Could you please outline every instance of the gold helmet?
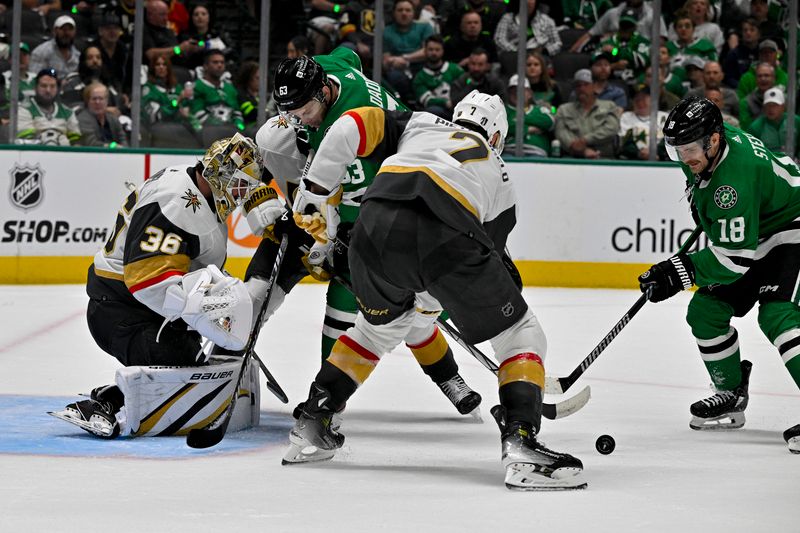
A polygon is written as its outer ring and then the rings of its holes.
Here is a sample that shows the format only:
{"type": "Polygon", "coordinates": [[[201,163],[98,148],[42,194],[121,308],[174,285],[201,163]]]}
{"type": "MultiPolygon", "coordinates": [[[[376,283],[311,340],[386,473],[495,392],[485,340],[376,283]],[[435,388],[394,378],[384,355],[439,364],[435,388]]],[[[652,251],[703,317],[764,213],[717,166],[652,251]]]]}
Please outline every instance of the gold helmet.
{"type": "Polygon", "coordinates": [[[237,132],[231,137],[218,140],[214,142],[205,154],[202,161],[203,167],[203,177],[209,184],[212,190],[218,215],[223,222],[231,212],[248,196],[250,192],[261,184],[263,163],[260,152],[254,142],[237,132]]]}

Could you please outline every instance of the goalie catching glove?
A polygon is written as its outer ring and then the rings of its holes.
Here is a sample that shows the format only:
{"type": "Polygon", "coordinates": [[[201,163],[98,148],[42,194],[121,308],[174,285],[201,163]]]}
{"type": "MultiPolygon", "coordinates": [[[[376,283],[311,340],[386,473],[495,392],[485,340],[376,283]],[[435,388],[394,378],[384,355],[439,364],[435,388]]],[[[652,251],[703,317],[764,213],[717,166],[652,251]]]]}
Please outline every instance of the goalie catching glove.
{"type": "Polygon", "coordinates": [[[230,350],[238,351],[244,348],[250,336],[253,314],[251,298],[243,282],[237,278],[226,276],[214,265],[183,275],[181,283],[168,287],[164,307],[168,320],[172,321],[181,318],[192,328],[217,345],[230,350]]]}
{"type": "Polygon", "coordinates": [[[338,207],[342,200],[343,190],[341,184],[332,191],[323,193],[311,192],[315,189],[326,191],[319,186],[303,179],[299,187],[293,203],[294,219],[297,226],[306,231],[320,244],[327,244],[335,239],[340,218],[338,207]]]}
{"type": "Polygon", "coordinates": [[[275,226],[281,226],[281,222],[288,222],[288,217],[281,219],[287,211],[284,201],[280,198],[275,188],[266,185],[262,185],[251,192],[243,204],[245,216],[252,233],[257,236],[270,239],[278,244],[280,236],[283,232],[275,226]]]}
{"type": "Polygon", "coordinates": [[[653,302],[661,302],[688,288],[692,287],[694,283],[694,267],[689,257],[685,254],[679,254],[652,266],[646,272],[639,276],[640,290],[644,293],[650,290],[648,299],[653,302]]]}

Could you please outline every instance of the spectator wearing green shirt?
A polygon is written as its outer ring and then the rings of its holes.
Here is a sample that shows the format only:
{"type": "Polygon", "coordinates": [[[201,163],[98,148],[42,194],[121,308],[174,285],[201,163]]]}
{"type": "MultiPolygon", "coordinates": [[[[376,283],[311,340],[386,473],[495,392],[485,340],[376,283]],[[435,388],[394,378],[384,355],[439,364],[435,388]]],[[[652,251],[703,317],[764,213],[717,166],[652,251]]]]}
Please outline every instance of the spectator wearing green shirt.
{"type": "Polygon", "coordinates": [[[424,42],[433,32],[432,26],[425,23],[415,22],[414,4],[409,0],[395,0],[393,11],[393,22],[385,28],[383,39],[384,50],[383,59],[384,75],[391,86],[399,92],[402,100],[409,101],[413,98],[412,87],[412,77],[420,68],[425,59],[424,42]]]}
{"type": "MultiPolygon", "coordinates": [[[[786,112],[784,91],[779,87],[773,87],[766,91],[763,104],[762,115],[754,120],[747,130],[760,139],[770,151],[785,153],[785,143],[787,135],[788,116],[786,112]]],[[[795,158],[798,156],[798,133],[800,129],[800,116],[794,115],[794,136],[792,153],[790,155],[795,158]]]]}
{"type": "MultiPolygon", "coordinates": [[[[551,141],[555,125],[555,118],[550,106],[536,106],[533,101],[533,93],[528,79],[524,77],[524,95],[525,99],[523,121],[523,152],[525,156],[540,157],[548,157],[550,153],[551,141]]],[[[516,151],[517,87],[519,83],[518,74],[513,74],[508,81],[506,112],[508,120],[508,133],[506,138],[504,155],[515,155],[516,151]]]]}
{"type": "Polygon", "coordinates": [[[190,120],[196,132],[211,126],[215,127],[214,136],[219,137],[229,136],[238,131],[244,130],[244,124],[241,112],[239,108],[238,93],[233,84],[222,79],[226,69],[224,54],[220,51],[211,49],[206,54],[203,66],[204,70],[203,77],[196,80],[194,87],[194,94],[189,104],[190,112],[190,120]]]}
{"type": "Polygon", "coordinates": [[[756,90],[757,80],[756,65],[763,63],[767,63],[773,66],[775,70],[775,84],[778,85],[786,86],[788,82],[787,72],[782,68],[778,62],[778,55],[779,49],[777,44],[774,40],[766,39],[761,41],[758,47],[759,53],[759,61],[740,77],[737,93],[740,99],[743,99],[756,90]]]}
{"type": "Polygon", "coordinates": [[[613,59],[611,66],[615,76],[631,84],[635,83],[636,77],[643,73],[649,62],[649,53],[650,41],[636,31],[637,19],[633,10],[626,10],[620,15],[618,32],[600,43],[600,48],[612,55],[613,59]]]}
{"type": "Polygon", "coordinates": [[[193,87],[182,87],[178,85],[169,57],[165,55],[157,55],[150,61],[146,83],[142,87],[141,113],[144,124],[150,126],[162,122],[186,122],[189,113],[188,103],[193,93],[193,87]]]}
{"type": "Polygon", "coordinates": [[[702,38],[695,35],[695,27],[692,19],[688,12],[682,10],[678,14],[674,23],[675,30],[677,38],[666,43],[673,67],[682,67],[687,56],[698,56],[707,61],[717,61],[717,53],[716,48],[713,42],[706,38],[702,38]]]}
{"type": "Polygon", "coordinates": [[[741,128],[747,130],[755,119],[760,116],[763,110],[763,103],[766,92],[771,88],[781,84],[776,82],[776,72],[774,67],[767,63],[759,63],[755,68],[757,85],[755,89],[740,101],[740,108],[739,117],[741,128]]]}
{"type": "Polygon", "coordinates": [[[610,0],[562,0],[562,4],[565,24],[574,28],[588,30],[598,21],[601,16],[613,6],[610,0]]]}
{"type": "Polygon", "coordinates": [[[454,103],[451,97],[451,84],[465,72],[455,63],[443,60],[444,50],[444,45],[442,37],[438,35],[431,35],[426,39],[424,48],[425,58],[425,63],[422,69],[415,76],[412,83],[415,98],[425,111],[432,113],[449,121],[452,117],[452,111],[454,103]]]}

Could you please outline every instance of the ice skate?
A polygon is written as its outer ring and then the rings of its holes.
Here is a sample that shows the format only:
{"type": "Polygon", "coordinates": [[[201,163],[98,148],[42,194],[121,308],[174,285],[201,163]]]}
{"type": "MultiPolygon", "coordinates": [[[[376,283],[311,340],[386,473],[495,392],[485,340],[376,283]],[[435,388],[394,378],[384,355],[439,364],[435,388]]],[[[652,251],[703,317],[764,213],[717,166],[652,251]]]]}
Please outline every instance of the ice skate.
{"type": "Polygon", "coordinates": [[[794,454],[800,454],[800,423],[784,431],[783,436],[788,445],[789,451],[794,454]]]}
{"type": "Polygon", "coordinates": [[[742,380],[738,387],[730,391],[719,391],[711,397],[696,402],[690,406],[690,411],[693,417],[689,424],[691,429],[698,430],[724,430],[741,428],[745,422],[744,410],[747,406],[749,397],[748,391],[749,379],[752,366],[751,362],[744,360],[741,362],[742,380]]]}
{"type": "Polygon", "coordinates": [[[297,420],[289,435],[290,447],[282,461],[282,465],[322,461],[331,459],[344,442],[344,435],[340,434],[331,427],[335,411],[327,404],[330,397],[328,391],[314,383],[311,388],[310,397],[303,403],[297,420]]]}
{"type": "Polygon", "coordinates": [[[482,421],[479,408],[482,399],[480,395],[468,386],[460,375],[458,374],[448,380],[437,384],[447,398],[451,401],[461,415],[471,414],[475,419],[482,421]]]}
{"type": "Polygon", "coordinates": [[[96,436],[106,439],[112,439],[117,437],[120,433],[120,426],[116,419],[113,407],[109,403],[88,399],[67,405],[62,411],[47,412],[52,416],[73,424],[96,436]]]}
{"type": "Polygon", "coordinates": [[[496,418],[501,429],[502,463],[506,470],[505,483],[507,489],[521,491],[552,491],[581,489],[586,488],[587,484],[583,476],[583,466],[580,460],[568,454],[556,452],[547,448],[537,440],[535,431],[532,424],[512,421],[506,425],[501,406],[500,412],[493,408],[492,413],[496,418]]]}

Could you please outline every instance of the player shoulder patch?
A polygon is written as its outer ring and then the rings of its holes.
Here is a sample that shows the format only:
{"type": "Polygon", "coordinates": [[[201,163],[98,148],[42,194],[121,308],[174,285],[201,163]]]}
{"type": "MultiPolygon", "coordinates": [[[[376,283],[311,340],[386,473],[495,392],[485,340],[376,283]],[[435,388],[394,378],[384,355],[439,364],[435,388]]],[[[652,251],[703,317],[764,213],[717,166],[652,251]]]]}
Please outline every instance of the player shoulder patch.
{"type": "Polygon", "coordinates": [[[186,200],[185,209],[191,207],[194,214],[201,206],[201,202],[199,199],[198,195],[193,192],[188,188],[185,193],[181,198],[186,200]]]}
{"type": "Polygon", "coordinates": [[[714,201],[717,206],[722,209],[729,209],[736,205],[738,198],[737,193],[733,187],[728,185],[724,185],[717,188],[714,194],[714,201]]]}

